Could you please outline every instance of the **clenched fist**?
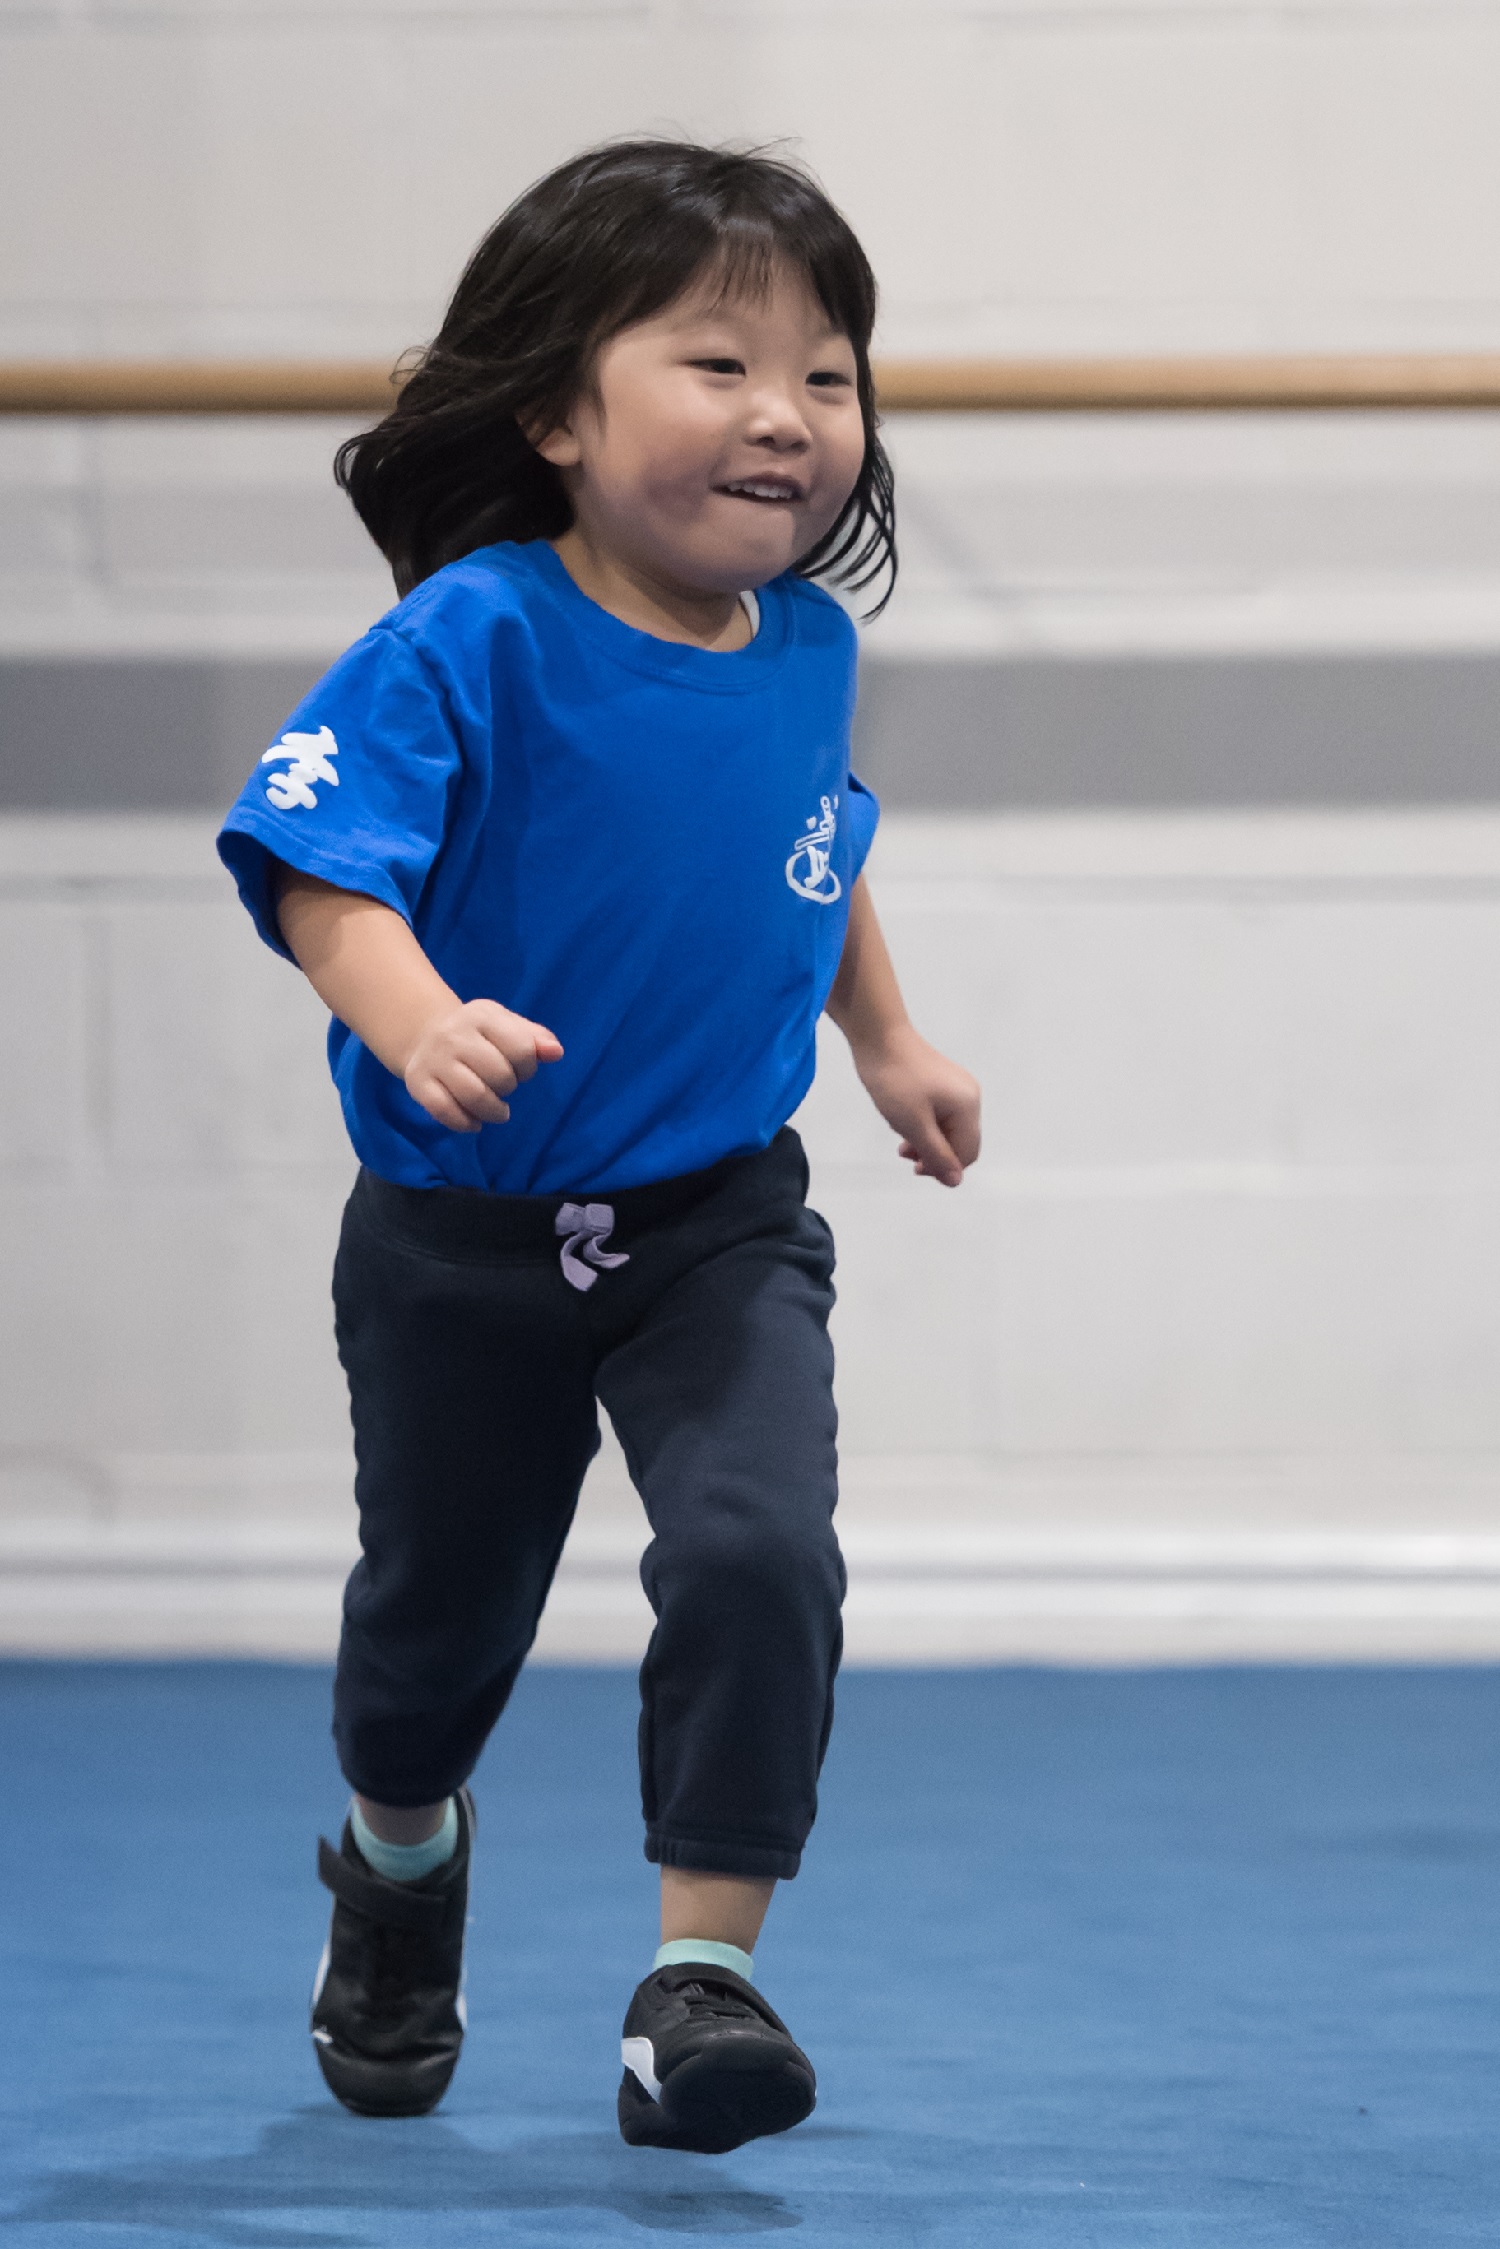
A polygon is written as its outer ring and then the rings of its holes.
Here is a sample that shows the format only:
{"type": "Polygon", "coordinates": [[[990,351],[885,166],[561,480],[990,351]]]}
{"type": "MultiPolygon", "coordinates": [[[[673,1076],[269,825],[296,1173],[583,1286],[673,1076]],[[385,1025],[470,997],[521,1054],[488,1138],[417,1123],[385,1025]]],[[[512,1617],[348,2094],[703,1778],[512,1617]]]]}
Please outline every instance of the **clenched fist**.
{"type": "Polygon", "coordinates": [[[980,1146],[980,1088],[970,1073],[932,1047],[908,1023],[892,1027],[879,1043],[855,1049],[856,1068],[878,1111],[900,1136],[898,1154],[912,1163],[917,1175],[930,1177],[951,1188],[961,1184],[966,1168],[976,1160],[980,1146]]]}
{"type": "Polygon", "coordinates": [[[559,1060],[564,1050],[553,1032],[489,999],[475,999],[438,1012],[423,1026],[406,1061],[403,1077],[408,1093],[439,1123],[457,1132],[476,1133],[483,1124],[507,1121],[510,1111],[505,1096],[534,1075],[539,1064],[559,1060]]]}

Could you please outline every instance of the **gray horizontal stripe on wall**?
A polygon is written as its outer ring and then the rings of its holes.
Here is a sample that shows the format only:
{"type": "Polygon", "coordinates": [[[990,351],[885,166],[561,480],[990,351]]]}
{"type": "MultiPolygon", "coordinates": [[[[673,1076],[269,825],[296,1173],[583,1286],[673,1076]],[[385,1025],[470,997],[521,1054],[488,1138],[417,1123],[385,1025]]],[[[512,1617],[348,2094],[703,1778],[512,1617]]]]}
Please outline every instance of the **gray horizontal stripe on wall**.
{"type": "Polygon", "coordinates": [[[169,811],[227,807],[263,750],[275,739],[290,711],[327,666],[317,660],[13,660],[0,662],[0,810],[169,811]]]}
{"type": "MultiPolygon", "coordinates": [[[[894,807],[942,809],[1442,803],[1500,801],[1500,654],[868,659],[863,676],[855,758],[863,777],[894,807]]],[[[322,668],[316,660],[109,660],[0,661],[0,809],[88,811],[202,809],[225,805],[322,668]]]]}
{"type": "Polygon", "coordinates": [[[859,773],[892,806],[958,809],[1465,803],[1500,799],[1500,654],[1425,654],[1084,658],[957,658],[867,662],[862,678],[857,753],[859,773]]]}

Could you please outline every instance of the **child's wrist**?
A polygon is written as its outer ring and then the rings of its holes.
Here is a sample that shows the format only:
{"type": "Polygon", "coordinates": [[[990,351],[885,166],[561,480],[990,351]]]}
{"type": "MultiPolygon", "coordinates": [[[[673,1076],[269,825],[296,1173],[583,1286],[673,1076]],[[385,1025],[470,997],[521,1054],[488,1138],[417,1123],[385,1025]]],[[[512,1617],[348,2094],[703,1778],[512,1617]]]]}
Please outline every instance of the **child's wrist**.
{"type": "Polygon", "coordinates": [[[847,1035],[857,1073],[863,1077],[889,1064],[918,1036],[908,1017],[903,1015],[876,1023],[851,1026],[847,1035]]]}
{"type": "Polygon", "coordinates": [[[401,1026],[400,1035],[389,1040],[387,1065],[403,1082],[407,1080],[427,1041],[445,1018],[453,1013],[460,1005],[455,994],[446,991],[413,1014],[401,1026]]]}

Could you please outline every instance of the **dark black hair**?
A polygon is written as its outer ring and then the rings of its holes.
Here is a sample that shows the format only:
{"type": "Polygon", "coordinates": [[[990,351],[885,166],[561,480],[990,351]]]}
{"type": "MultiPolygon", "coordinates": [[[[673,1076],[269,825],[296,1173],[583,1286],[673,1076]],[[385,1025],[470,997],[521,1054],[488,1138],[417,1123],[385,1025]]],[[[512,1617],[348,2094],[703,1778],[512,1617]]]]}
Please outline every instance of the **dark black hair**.
{"type": "Polygon", "coordinates": [[[413,360],[392,410],[373,428],[346,441],[336,455],[335,476],[388,561],[402,595],[439,568],[486,543],[558,537],[573,520],[561,476],[527,441],[522,427],[556,427],[586,389],[600,347],[622,329],[662,311],[700,277],[715,276],[727,290],[763,288],[777,263],[798,269],[855,355],[866,446],[859,478],[837,522],[796,567],[803,577],[830,576],[856,590],[887,581],[872,616],[888,599],[896,568],[892,471],[879,439],[869,352],[876,307],[875,277],[851,228],[809,175],[780,158],[665,139],[636,139],[595,147],[553,170],[511,205],[474,251],[433,341],[413,360]]]}

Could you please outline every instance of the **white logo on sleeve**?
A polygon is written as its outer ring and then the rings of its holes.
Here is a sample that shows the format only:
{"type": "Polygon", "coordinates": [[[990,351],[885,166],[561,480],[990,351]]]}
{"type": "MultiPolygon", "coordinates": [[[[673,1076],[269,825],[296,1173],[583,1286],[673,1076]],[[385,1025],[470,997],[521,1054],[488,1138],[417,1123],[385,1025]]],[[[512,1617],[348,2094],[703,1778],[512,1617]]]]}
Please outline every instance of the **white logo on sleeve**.
{"type": "Polygon", "coordinates": [[[273,776],[267,783],[266,796],[275,808],[286,812],[296,806],[314,810],[318,802],[314,784],[322,782],[337,788],[340,778],[331,761],[338,756],[338,745],[332,730],[324,723],[316,734],[288,731],[262,756],[262,765],[283,759],[290,760],[286,770],[273,776]]]}
{"type": "Polygon", "coordinates": [[[793,890],[803,897],[818,903],[833,903],[841,897],[841,881],[830,865],[831,848],[836,828],[838,797],[823,796],[820,801],[821,818],[807,818],[805,833],[799,837],[786,864],[786,879],[793,890]]]}

